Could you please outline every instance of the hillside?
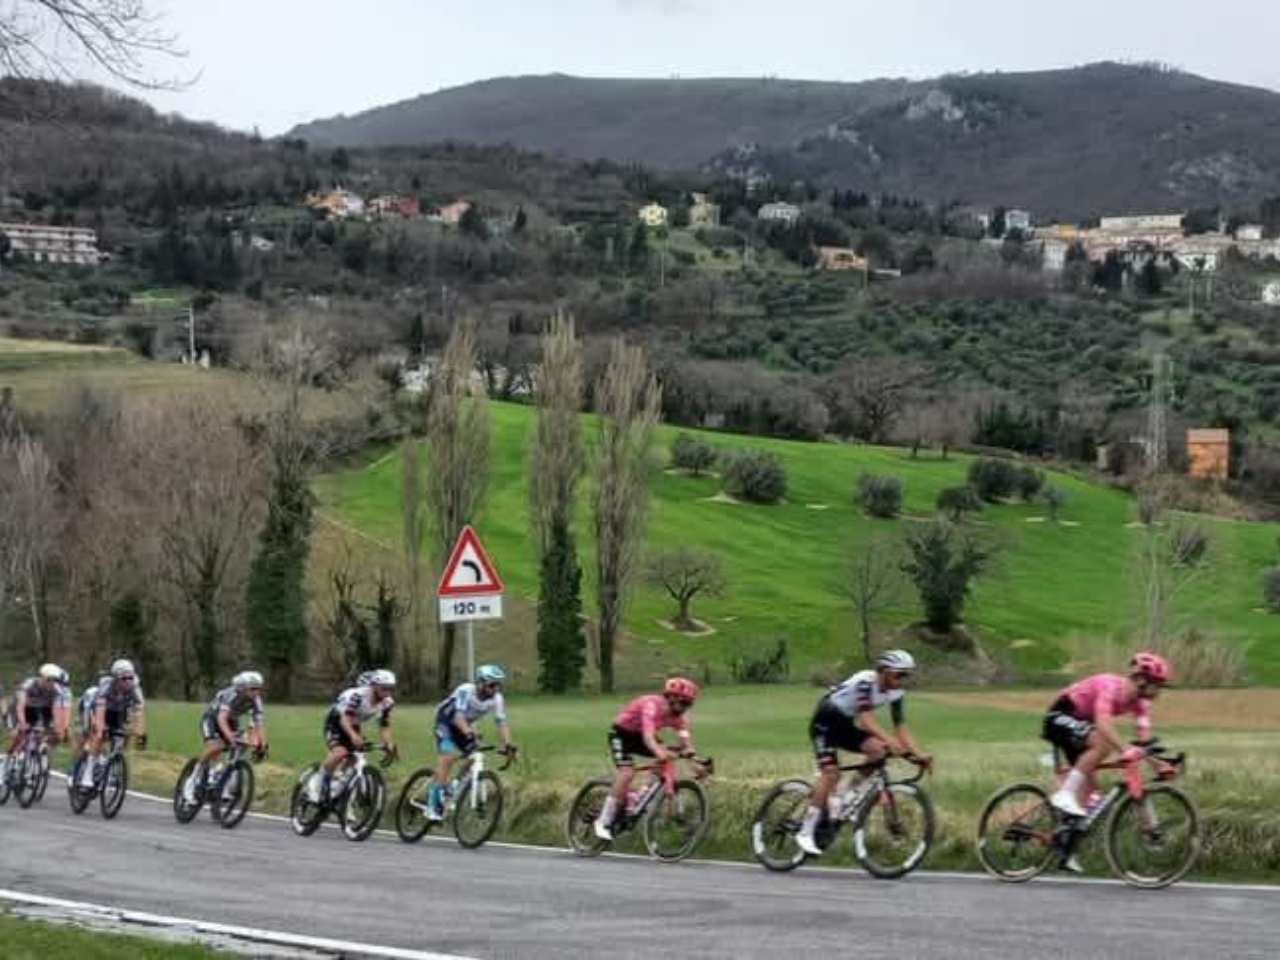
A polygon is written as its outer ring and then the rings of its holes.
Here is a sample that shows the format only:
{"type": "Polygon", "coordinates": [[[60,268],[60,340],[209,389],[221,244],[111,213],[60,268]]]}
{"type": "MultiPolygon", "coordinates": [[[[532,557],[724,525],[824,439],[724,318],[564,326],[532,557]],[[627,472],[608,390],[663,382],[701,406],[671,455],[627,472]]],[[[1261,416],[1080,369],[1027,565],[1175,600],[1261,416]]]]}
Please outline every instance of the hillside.
{"type": "Polygon", "coordinates": [[[494,79],[418,97],[351,116],[341,116],[298,126],[291,134],[322,145],[408,144],[451,139],[555,150],[574,156],[680,167],[709,164],[788,179],[799,174],[825,185],[979,203],[1027,206],[1041,215],[1084,217],[1107,211],[1250,203],[1280,190],[1280,94],[1166,70],[1102,63],[1070,70],[949,76],[927,81],[881,80],[852,84],[758,79],[621,80],[554,76],[494,79]]]}
{"type": "MultiPolygon", "coordinates": [[[[675,635],[659,622],[671,615],[670,602],[651,587],[638,586],[626,622],[634,658],[640,649],[661,660],[724,674],[733,656],[760,654],[785,637],[791,648],[793,679],[857,655],[853,615],[840,587],[851,553],[877,536],[896,537],[910,524],[931,516],[938,491],[964,481],[968,459],[911,458],[901,449],[772,441],[721,434],[704,435],[720,448],[752,447],[776,452],[788,466],[790,490],[783,506],[760,507],[717,501],[718,480],[663,472],[655,480],[650,546],[691,545],[718,553],[726,566],[730,589],[723,600],[698,600],[694,613],[716,629],[712,636],[692,638],[675,635]],[[855,478],[863,471],[897,475],[905,481],[905,518],[899,521],[870,520],[850,500],[855,478]]],[[[1132,569],[1140,532],[1132,526],[1134,505],[1128,496],[1057,473],[1052,479],[1070,498],[1061,525],[1044,521],[1041,506],[1010,503],[985,510],[979,527],[1007,545],[998,571],[980,584],[969,610],[969,621],[992,651],[1001,651],[1029,679],[1059,670],[1081,656],[1096,656],[1105,642],[1133,629],[1138,588],[1132,569]]],[[[1275,526],[1204,520],[1215,543],[1213,566],[1185,597],[1184,620],[1246,649],[1252,680],[1280,681],[1280,618],[1259,613],[1261,570],[1275,560],[1275,526]]],[[[525,478],[534,411],[522,406],[493,404],[495,465],[490,495],[478,525],[507,582],[514,620],[487,641],[532,660],[530,604],[536,597],[537,573],[527,525],[525,478]]],[[[367,467],[324,476],[317,485],[325,513],[357,532],[356,545],[384,544],[375,562],[390,563],[399,555],[402,463],[396,454],[367,467]]],[[[898,627],[919,618],[913,601],[887,618],[898,627]]],[[[583,557],[585,597],[591,597],[590,554],[583,557]]],[[[658,444],[665,449],[678,431],[664,426],[658,444]]]]}

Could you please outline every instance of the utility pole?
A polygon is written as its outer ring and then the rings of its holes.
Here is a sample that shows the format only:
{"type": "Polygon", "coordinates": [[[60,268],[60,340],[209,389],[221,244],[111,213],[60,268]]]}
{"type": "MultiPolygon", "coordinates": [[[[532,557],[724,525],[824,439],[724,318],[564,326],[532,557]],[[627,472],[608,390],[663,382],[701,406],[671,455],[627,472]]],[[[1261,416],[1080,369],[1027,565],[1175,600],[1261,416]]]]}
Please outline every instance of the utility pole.
{"type": "Polygon", "coordinates": [[[1168,356],[1163,352],[1158,352],[1153,358],[1148,416],[1148,465],[1150,473],[1155,474],[1163,472],[1167,465],[1167,408],[1172,399],[1172,388],[1171,384],[1172,364],[1168,356]]]}
{"type": "Polygon", "coordinates": [[[194,305],[190,304],[187,311],[189,342],[189,353],[190,361],[194,366],[197,361],[195,350],[195,324],[194,305]]]}

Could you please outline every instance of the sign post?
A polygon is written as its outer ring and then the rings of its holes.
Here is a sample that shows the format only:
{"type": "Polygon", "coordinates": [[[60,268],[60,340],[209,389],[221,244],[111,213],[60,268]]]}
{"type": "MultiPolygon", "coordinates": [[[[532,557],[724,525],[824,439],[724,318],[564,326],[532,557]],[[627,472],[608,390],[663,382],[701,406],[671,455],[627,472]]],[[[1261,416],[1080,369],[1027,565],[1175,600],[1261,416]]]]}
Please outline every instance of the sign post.
{"type": "Polygon", "coordinates": [[[474,622],[478,620],[498,619],[502,618],[504,585],[493,563],[473,528],[468,524],[461,532],[440,580],[437,591],[439,618],[441,623],[466,622],[468,680],[475,677],[474,622]]]}

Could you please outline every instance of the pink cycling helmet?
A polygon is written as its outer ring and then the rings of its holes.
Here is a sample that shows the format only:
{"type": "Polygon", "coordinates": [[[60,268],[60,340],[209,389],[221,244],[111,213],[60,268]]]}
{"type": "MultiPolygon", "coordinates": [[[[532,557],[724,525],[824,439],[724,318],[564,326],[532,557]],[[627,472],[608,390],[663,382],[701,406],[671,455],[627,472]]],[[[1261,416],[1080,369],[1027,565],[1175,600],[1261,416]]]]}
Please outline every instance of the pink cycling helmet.
{"type": "Polygon", "coordinates": [[[1167,660],[1161,656],[1149,651],[1140,651],[1133,656],[1130,666],[1131,673],[1141,676],[1155,683],[1166,684],[1172,680],[1172,670],[1167,660]]]}
{"type": "Polygon", "coordinates": [[[691,680],[681,677],[673,677],[666,681],[664,687],[664,695],[682,698],[692,703],[696,700],[700,692],[697,684],[691,680]]]}

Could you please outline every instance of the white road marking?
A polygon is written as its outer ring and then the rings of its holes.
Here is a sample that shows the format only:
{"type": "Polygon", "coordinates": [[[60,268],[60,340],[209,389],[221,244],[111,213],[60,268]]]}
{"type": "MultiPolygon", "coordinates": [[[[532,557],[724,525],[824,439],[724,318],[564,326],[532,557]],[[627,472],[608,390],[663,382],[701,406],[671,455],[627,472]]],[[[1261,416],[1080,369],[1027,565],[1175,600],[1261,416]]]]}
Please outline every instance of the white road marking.
{"type": "Polygon", "coordinates": [[[465,956],[382,946],[274,931],[257,928],[165,916],[107,906],[0,889],[0,900],[58,909],[123,924],[135,924],[146,927],[185,928],[197,934],[211,935],[258,943],[334,952],[341,956],[386,958],[390,960],[476,960],[465,956]]]}

